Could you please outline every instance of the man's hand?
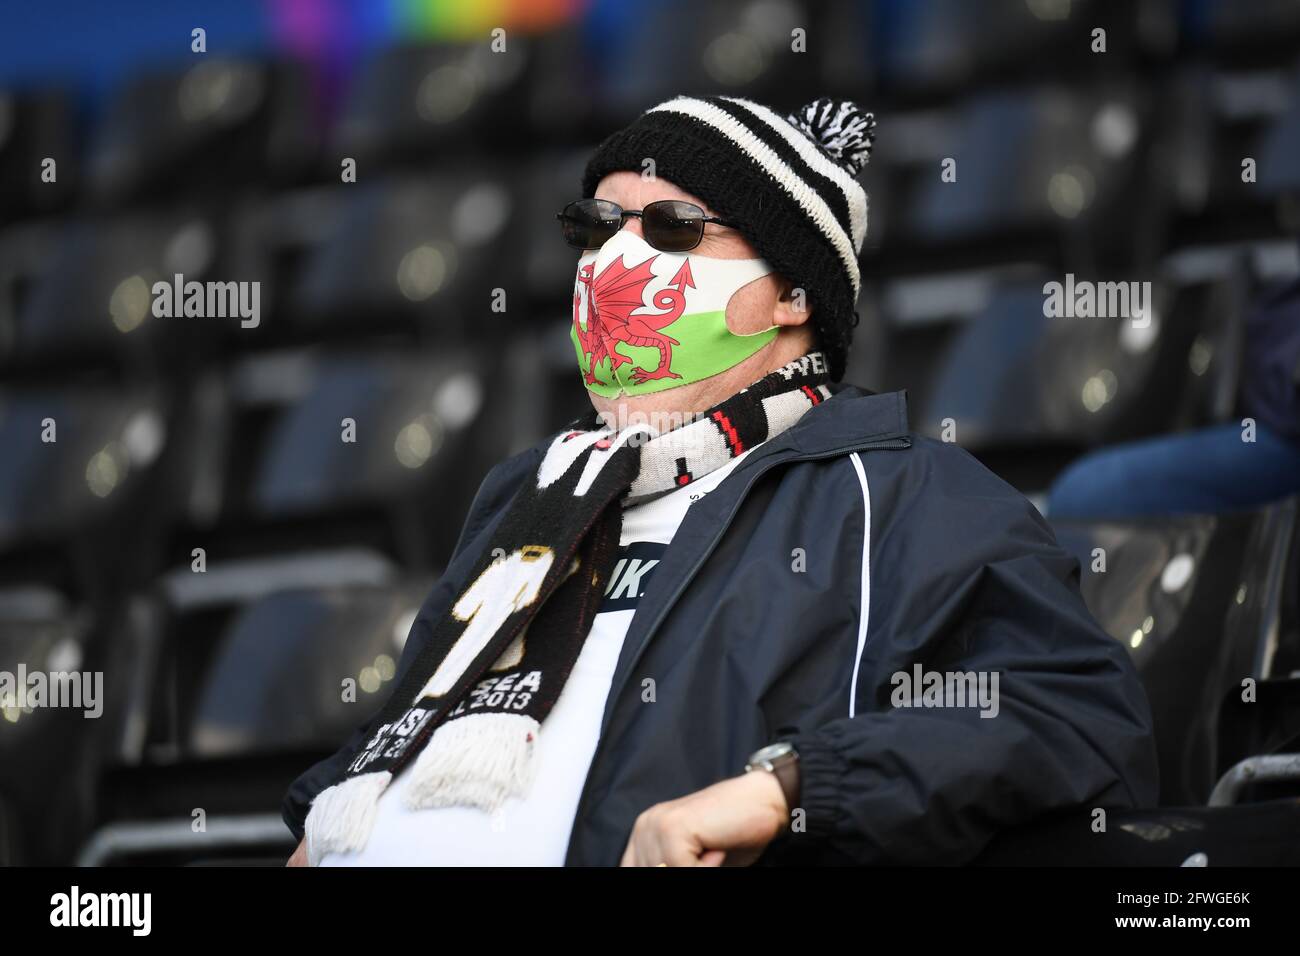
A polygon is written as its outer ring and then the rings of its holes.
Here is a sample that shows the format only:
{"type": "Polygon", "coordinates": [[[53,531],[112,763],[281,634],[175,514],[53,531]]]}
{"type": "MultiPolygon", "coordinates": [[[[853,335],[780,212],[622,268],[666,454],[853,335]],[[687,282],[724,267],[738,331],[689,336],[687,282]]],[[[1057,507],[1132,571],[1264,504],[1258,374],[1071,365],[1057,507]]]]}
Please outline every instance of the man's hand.
{"type": "Polygon", "coordinates": [[[286,867],[306,867],[308,863],[305,837],[299,844],[286,863],[286,867]]]}
{"type": "Polygon", "coordinates": [[[789,813],[780,784],[771,773],[754,771],[718,783],[682,798],[651,806],[637,818],[621,861],[622,866],[697,866],[747,865],[753,862],[788,823],[789,813]]]}

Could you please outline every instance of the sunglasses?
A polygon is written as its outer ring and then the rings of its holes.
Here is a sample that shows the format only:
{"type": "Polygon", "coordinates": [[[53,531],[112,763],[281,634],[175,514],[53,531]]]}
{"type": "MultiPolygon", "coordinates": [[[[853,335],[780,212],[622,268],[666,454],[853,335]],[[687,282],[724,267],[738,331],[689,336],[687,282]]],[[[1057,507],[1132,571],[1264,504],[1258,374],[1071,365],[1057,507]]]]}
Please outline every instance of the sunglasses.
{"type": "Polygon", "coordinates": [[[640,211],[625,210],[615,202],[596,199],[581,199],[568,204],[556,217],[560,221],[563,237],[570,246],[584,250],[596,249],[615,236],[629,217],[639,217],[642,222],[642,232],[646,242],[660,252],[684,252],[694,249],[702,240],[706,222],[735,228],[735,224],[717,217],[707,216],[702,208],[692,203],[675,200],[663,200],[649,203],[640,211]]]}

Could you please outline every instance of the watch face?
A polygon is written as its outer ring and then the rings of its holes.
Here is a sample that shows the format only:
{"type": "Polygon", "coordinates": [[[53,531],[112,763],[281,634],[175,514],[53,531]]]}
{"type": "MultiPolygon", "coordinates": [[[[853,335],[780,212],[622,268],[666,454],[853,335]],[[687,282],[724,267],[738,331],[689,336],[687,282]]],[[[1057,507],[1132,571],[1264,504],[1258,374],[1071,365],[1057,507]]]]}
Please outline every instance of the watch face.
{"type": "Polygon", "coordinates": [[[793,748],[791,744],[787,742],[779,742],[764,747],[753,754],[750,759],[750,764],[759,764],[763,762],[769,762],[791,752],[793,748]]]}

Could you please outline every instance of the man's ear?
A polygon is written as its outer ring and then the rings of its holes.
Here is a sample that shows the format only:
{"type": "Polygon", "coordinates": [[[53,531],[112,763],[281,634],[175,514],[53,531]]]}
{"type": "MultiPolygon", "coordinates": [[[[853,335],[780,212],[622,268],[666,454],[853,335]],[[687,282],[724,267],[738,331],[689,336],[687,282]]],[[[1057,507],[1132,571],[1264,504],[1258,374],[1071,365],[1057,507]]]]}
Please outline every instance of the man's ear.
{"type": "Polygon", "coordinates": [[[780,326],[798,326],[808,322],[812,315],[812,307],[803,288],[796,286],[789,280],[781,278],[779,293],[773,309],[773,324],[780,326]]]}

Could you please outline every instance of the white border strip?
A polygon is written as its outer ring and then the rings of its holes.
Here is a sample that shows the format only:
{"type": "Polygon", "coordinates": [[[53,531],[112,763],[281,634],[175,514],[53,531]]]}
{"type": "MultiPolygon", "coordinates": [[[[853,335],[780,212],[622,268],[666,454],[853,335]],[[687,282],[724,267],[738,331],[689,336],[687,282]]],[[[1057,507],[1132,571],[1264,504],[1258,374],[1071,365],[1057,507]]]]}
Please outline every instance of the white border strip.
{"type": "Polygon", "coordinates": [[[862,490],[864,510],[864,526],[861,583],[861,604],[859,630],[849,700],[848,717],[853,718],[856,712],[856,690],[858,682],[859,668],[868,630],[870,603],[870,542],[871,508],[869,488],[861,458],[855,451],[850,457],[862,490]]]}

